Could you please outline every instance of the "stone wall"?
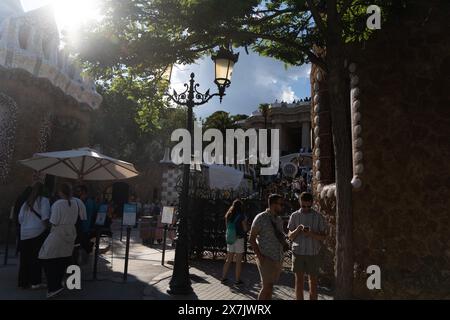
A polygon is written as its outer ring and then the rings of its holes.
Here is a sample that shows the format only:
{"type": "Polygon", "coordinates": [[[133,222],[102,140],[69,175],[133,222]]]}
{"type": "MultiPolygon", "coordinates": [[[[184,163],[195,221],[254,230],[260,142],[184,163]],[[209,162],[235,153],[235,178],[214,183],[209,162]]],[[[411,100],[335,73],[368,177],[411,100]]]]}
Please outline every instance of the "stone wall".
{"type": "Polygon", "coordinates": [[[136,177],[130,180],[130,184],[133,190],[142,202],[147,202],[155,200],[161,201],[162,193],[162,167],[160,163],[153,162],[144,167],[139,167],[137,168],[140,174],[136,177]],[[156,198],[154,198],[155,189],[157,190],[156,195],[155,193],[156,198]]]}
{"type": "Polygon", "coordinates": [[[329,227],[329,236],[326,240],[324,245],[323,260],[320,278],[320,283],[327,287],[334,287],[334,255],[336,243],[335,230],[335,208],[336,204],[334,192],[330,191],[330,196],[328,192],[334,184],[335,180],[334,165],[333,142],[331,130],[331,119],[326,74],[313,64],[310,75],[311,81],[312,102],[311,119],[314,145],[313,154],[313,171],[312,190],[314,190],[314,205],[325,217],[329,227]]]}
{"type": "MultiPolygon", "coordinates": [[[[91,108],[86,105],[81,105],[73,98],[63,93],[61,89],[54,87],[48,80],[36,78],[24,70],[18,69],[0,69],[0,93],[13,101],[17,107],[15,118],[15,132],[13,148],[13,155],[9,162],[10,168],[7,180],[0,184],[0,231],[3,231],[10,208],[21,191],[33,181],[33,171],[21,165],[16,161],[32,157],[35,152],[55,151],[87,146],[90,120],[91,108]]],[[[6,113],[2,112],[1,117],[5,117],[6,113]]]]}
{"type": "MultiPolygon", "coordinates": [[[[355,269],[354,296],[358,298],[443,298],[450,299],[450,160],[450,96],[448,92],[450,85],[450,36],[443,26],[448,25],[448,15],[450,4],[446,1],[410,1],[405,11],[395,17],[390,24],[384,24],[364,46],[355,46],[351,51],[350,62],[356,63],[356,71],[359,81],[361,112],[361,132],[364,173],[362,177],[362,188],[353,194],[355,269]],[[366,268],[370,265],[379,265],[382,273],[382,290],[368,290],[366,286],[366,268]]],[[[324,212],[332,219],[334,215],[334,199],[315,195],[324,212]]]]}
{"type": "Polygon", "coordinates": [[[362,266],[378,264],[382,271],[382,292],[376,293],[369,292],[362,281],[355,281],[355,294],[362,297],[399,298],[450,298],[450,211],[449,207],[450,191],[450,96],[448,92],[450,85],[450,35],[443,26],[448,25],[448,14],[450,7],[449,1],[430,1],[421,3],[417,2],[411,5],[397,23],[387,26],[363,49],[354,49],[362,55],[353,59],[357,64],[360,77],[364,159],[365,170],[362,191],[354,194],[354,209],[356,262],[362,266]]]}

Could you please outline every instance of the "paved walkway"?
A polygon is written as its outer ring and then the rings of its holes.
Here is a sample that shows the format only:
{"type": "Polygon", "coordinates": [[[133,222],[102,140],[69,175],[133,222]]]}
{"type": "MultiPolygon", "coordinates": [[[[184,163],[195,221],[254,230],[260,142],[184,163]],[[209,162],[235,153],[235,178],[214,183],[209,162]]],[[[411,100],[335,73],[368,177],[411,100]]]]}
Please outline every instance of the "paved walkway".
{"type": "MultiPolygon", "coordinates": [[[[82,290],[66,290],[55,300],[82,300],[86,299],[93,300],[142,300],[143,292],[148,283],[156,276],[171,270],[171,265],[161,266],[162,249],[158,245],[150,247],[142,245],[137,229],[132,229],[127,282],[123,280],[126,232],[123,235],[123,242],[120,241],[120,230],[116,224],[114,228],[113,255],[110,251],[99,256],[97,280],[93,281],[93,257],[91,256],[87,265],[82,266],[82,290]]],[[[9,248],[8,266],[3,266],[4,250],[0,246],[0,300],[37,300],[46,298],[46,290],[24,290],[17,287],[18,258],[14,257],[15,248],[9,248]]],[[[166,253],[166,261],[173,260],[174,250],[169,247],[166,253]]],[[[101,240],[101,248],[106,247],[111,241],[101,240]]]]}
{"type": "MultiPolygon", "coordinates": [[[[88,264],[82,267],[82,290],[66,291],[55,299],[60,300],[106,299],[117,300],[255,300],[260,289],[259,278],[259,273],[254,263],[247,263],[243,265],[242,279],[245,285],[239,286],[233,285],[234,264],[230,269],[229,277],[231,285],[223,285],[219,280],[221,276],[223,265],[223,260],[206,259],[202,260],[192,260],[190,270],[192,286],[195,293],[188,296],[171,296],[166,293],[172,273],[174,250],[169,246],[166,252],[166,265],[161,265],[162,250],[160,245],[144,246],[138,234],[138,229],[132,229],[127,282],[124,282],[123,277],[125,249],[125,231],[122,243],[120,239],[120,229],[115,225],[114,230],[113,249],[99,257],[97,280],[93,281],[93,257],[88,264]]],[[[45,299],[46,290],[35,291],[31,290],[24,290],[17,288],[17,273],[18,259],[11,256],[7,266],[0,266],[0,300],[33,299],[31,300],[45,299]]],[[[294,275],[288,271],[284,271],[274,291],[274,299],[283,300],[293,300],[295,296],[293,287],[294,283],[294,275]]],[[[319,292],[319,299],[332,299],[329,292],[322,288],[319,292]]],[[[111,243],[105,240],[101,244],[101,248],[111,243]]],[[[10,256],[14,254],[14,248],[10,249],[10,256]]],[[[0,263],[4,257],[0,254],[0,263]]],[[[305,299],[309,295],[305,293],[305,299]]]]}
{"type": "MultiPolygon", "coordinates": [[[[225,285],[220,282],[222,271],[223,261],[219,260],[199,260],[197,261],[191,261],[190,271],[193,294],[186,296],[172,296],[165,293],[168,288],[172,273],[168,272],[156,276],[148,285],[144,291],[144,299],[149,300],[256,300],[259,292],[261,288],[260,284],[259,275],[256,265],[251,263],[244,264],[241,278],[245,284],[238,286],[234,285],[234,279],[231,275],[234,269],[230,268],[230,284],[225,285]]],[[[294,283],[294,276],[291,272],[283,271],[278,285],[275,286],[273,299],[278,300],[295,300],[295,294],[293,287],[294,283]]],[[[320,288],[319,300],[332,300],[330,293],[323,288],[320,288]]],[[[309,294],[305,292],[305,298],[309,298],[309,294]]]]}

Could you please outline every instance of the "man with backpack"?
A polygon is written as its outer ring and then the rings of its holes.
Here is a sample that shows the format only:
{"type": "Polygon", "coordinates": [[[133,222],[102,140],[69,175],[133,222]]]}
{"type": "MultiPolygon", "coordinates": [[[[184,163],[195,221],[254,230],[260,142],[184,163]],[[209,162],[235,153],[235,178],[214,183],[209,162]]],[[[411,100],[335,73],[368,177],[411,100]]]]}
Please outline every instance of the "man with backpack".
{"type": "Polygon", "coordinates": [[[282,264],[284,256],[284,252],[287,248],[288,244],[285,239],[283,228],[283,221],[280,216],[284,210],[284,197],[278,194],[271,194],[268,200],[268,209],[255,217],[252,224],[249,241],[254,251],[257,258],[256,260],[262,283],[262,288],[258,296],[258,300],[270,300],[272,296],[274,284],[278,282],[282,269],[282,264]]]}
{"type": "Polygon", "coordinates": [[[240,278],[242,269],[242,260],[245,249],[244,245],[247,228],[247,220],[245,215],[242,211],[242,202],[239,200],[235,200],[225,215],[226,229],[227,255],[226,261],[223,269],[223,273],[221,282],[224,284],[228,283],[227,275],[230,266],[233,261],[234,257],[236,257],[236,262],[235,285],[242,285],[243,283],[240,278]]]}

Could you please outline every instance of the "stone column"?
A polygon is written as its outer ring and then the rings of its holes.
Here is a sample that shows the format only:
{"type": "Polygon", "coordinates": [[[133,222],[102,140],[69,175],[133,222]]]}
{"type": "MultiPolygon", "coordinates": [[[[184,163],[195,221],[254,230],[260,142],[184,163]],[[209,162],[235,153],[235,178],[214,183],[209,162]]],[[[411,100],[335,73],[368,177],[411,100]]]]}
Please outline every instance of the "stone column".
{"type": "Polygon", "coordinates": [[[16,142],[16,132],[17,114],[18,110],[16,102],[10,97],[0,92],[0,184],[7,184],[11,169],[11,165],[13,161],[16,142]]]}
{"type": "Polygon", "coordinates": [[[303,122],[302,125],[302,148],[303,148],[307,151],[310,147],[311,149],[311,127],[310,122],[303,122]]]}
{"type": "Polygon", "coordinates": [[[276,124],[274,127],[274,129],[278,129],[279,131],[279,141],[280,157],[282,153],[282,151],[287,151],[287,141],[286,141],[282,124],[276,124]]]}
{"type": "Polygon", "coordinates": [[[47,114],[42,118],[40,126],[39,137],[39,152],[43,153],[48,151],[49,141],[51,137],[53,120],[52,114],[47,114]]]}

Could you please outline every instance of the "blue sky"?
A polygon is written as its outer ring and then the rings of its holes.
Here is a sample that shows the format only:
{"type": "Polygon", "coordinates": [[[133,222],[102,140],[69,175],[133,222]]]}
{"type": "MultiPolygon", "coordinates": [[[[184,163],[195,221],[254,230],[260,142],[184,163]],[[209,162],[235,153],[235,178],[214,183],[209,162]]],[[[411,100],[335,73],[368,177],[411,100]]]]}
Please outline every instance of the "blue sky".
{"type": "MultiPolygon", "coordinates": [[[[227,90],[221,105],[218,99],[213,98],[208,104],[196,108],[195,112],[197,116],[203,118],[218,110],[223,110],[235,114],[249,114],[257,109],[260,103],[270,103],[276,100],[288,102],[310,96],[309,72],[310,66],[295,67],[285,68],[284,63],[270,58],[262,57],[252,51],[248,56],[244,50],[240,50],[240,59],[235,67],[231,86],[227,90]]],[[[196,79],[200,84],[199,91],[205,91],[211,87],[211,92],[215,92],[214,75],[214,65],[210,58],[206,57],[195,64],[175,66],[172,82],[172,87],[179,92],[183,90],[183,83],[188,81],[190,72],[196,73],[196,79]]],[[[52,0],[21,0],[25,11],[34,9],[50,3],[52,0]]],[[[63,0],[67,2],[77,3],[79,0],[63,0]]],[[[62,20],[57,17],[57,22],[62,20]]]]}
{"type": "MultiPolygon", "coordinates": [[[[218,110],[223,110],[235,114],[249,114],[258,109],[259,104],[274,102],[276,99],[291,102],[298,99],[310,96],[310,89],[309,76],[310,66],[305,66],[285,69],[284,63],[278,61],[270,58],[262,57],[255,53],[251,52],[248,56],[244,50],[240,50],[240,55],[239,60],[234,69],[231,86],[227,90],[221,105],[218,99],[213,99],[207,104],[196,108],[196,115],[200,117],[204,117],[218,110]]],[[[196,73],[196,79],[200,84],[199,91],[204,92],[210,87],[212,93],[216,87],[214,83],[214,63],[208,56],[195,64],[182,66],[176,66],[172,79],[172,87],[181,92],[183,88],[183,83],[188,81],[191,72],[196,73]]]]}

